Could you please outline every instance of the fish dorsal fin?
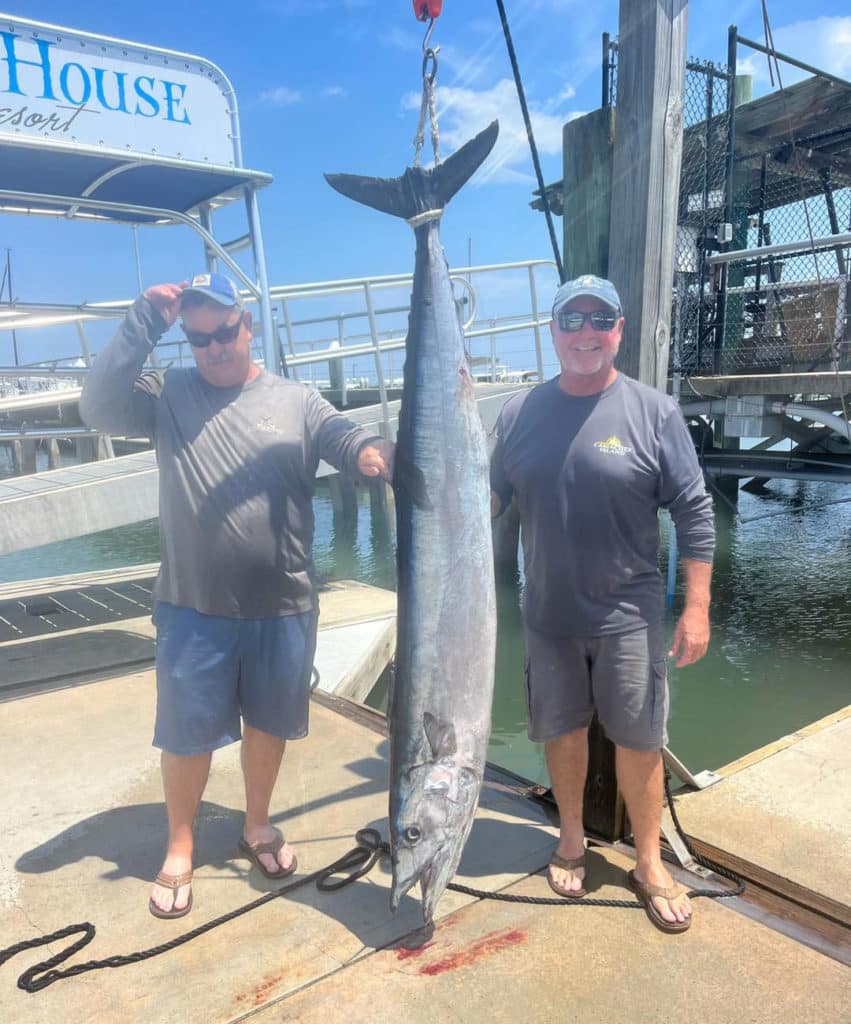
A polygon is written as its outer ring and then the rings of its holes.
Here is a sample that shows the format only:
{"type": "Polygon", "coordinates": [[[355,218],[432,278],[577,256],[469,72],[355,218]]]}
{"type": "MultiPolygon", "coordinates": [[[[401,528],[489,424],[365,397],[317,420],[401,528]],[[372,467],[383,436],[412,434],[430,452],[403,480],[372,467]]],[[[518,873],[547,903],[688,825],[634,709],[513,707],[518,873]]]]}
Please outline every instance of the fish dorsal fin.
{"type": "Polygon", "coordinates": [[[431,750],[433,759],[437,760],[442,757],[454,755],[457,750],[457,743],[453,724],[445,722],[439,722],[436,717],[429,712],[425,712],[423,716],[423,725],[431,750]]]}

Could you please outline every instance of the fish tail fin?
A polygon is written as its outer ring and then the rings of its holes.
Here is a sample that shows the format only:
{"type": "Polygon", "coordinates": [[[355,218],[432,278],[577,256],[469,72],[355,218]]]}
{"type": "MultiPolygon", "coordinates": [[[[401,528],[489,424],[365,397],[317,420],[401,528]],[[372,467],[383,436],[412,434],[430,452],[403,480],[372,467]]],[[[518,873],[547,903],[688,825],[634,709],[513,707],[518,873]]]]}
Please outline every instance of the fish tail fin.
{"type": "Polygon", "coordinates": [[[430,169],[408,168],[401,177],[388,179],[346,174],[326,174],[325,178],[334,189],[349,198],[383,212],[408,220],[430,210],[441,210],[481,165],[494,146],[498,133],[498,122],[494,122],[454,153],[445,161],[430,169]]]}

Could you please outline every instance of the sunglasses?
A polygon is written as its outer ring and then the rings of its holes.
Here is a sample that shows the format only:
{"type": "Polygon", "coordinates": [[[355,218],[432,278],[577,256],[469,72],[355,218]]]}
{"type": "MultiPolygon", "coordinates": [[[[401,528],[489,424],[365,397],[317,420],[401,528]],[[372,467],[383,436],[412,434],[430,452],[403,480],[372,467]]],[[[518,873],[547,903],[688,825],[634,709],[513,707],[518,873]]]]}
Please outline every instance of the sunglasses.
{"type": "Polygon", "coordinates": [[[618,314],[599,311],[587,313],[576,311],[558,312],[557,321],[560,329],[566,332],[577,332],[581,330],[586,321],[590,322],[592,329],[599,332],[612,331],[618,319],[618,314]]]}
{"type": "Polygon", "coordinates": [[[244,311],[234,324],[224,324],[211,333],[189,330],[183,324],[183,330],[186,338],[193,348],[206,348],[214,341],[221,345],[233,342],[238,336],[244,320],[244,311]]]}

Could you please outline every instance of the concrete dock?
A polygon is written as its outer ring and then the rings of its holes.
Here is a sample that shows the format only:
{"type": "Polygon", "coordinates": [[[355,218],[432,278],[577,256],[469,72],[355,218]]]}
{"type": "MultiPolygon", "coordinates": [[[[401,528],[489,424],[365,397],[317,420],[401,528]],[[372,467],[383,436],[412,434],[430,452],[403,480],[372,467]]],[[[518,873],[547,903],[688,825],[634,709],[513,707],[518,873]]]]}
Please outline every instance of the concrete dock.
{"type": "Polygon", "coordinates": [[[724,781],[706,790],[681,794],[677,805],[689,833],[698,840],[699,849],[753,880],[755,886],[792,901],[825,918],[826,929],[833,921],[849,939],[851,927],[851,705],[718,770],[724,781]]]}
{"type": "MultiPolygon", "coordinates": [[[[0,1020],[24,1024],[125,1024],[234,1024],[238,1021],[367,1022],[380,1013],[405,1024],[449,1022],[668,1022],[798,1024],[851,1020],[850,948],[839,940],[821,952],[779,929],[778,918],[743,900],[695,902],[696,922],[685,936],[673,937],[656,932],[640,909],[498,903],[447,891],[432,930],[422,930],[418,899],[409,896],[395,915],[389,911],[389,865],[383,861],[371,874],[336,894],[305,887],[149,961],[63,980],[32,996],[15,987],[19,973],[63,947],[26,951],[0,967],[0,1020]]],[[[193,912],[179,922],[158,921],[146,910],[150,883],[160,866],[166,830],[156,751],[149,745],[156,687],[150,665],[96,669],[82,660],[83,638],[58,679],[0,690],[0,817],[0,948],[85,920],[97,925],[97,938],[69,964],[134,952],[168,941],[275,888],[238,856],[243,800],[238,745],[217,752],[198,820],[193,912]]],[[[719,785],[678,802],[686,831],[795,876],[802,886],[823,886],[832,901],[847,900],[847,730],[851,716],[842,716],[733,773],[719,785]],[[807,783],[794,763],[778,760],[786,753],[810,763],[807,783]],[[774,785],[747,772],[783,767],[774,785]],[[796,809],[782,800],[790,791],[801,795],[796,809]],[[745,846],[749,825],[763,841],[745,846]]],[[[309,739],[290,744],[273,801],[273,818],[299,850],[299,876],[327,865],[352,847],[356,830],[368,825],[387,833],[388,748],[383,717],[357,703],[316,692],[309,739]]],[[[550,814],[514,777],[492,768],[483,789],[481,807],[456,880],[478,889],[524,896],[551,896],[542,873],[557,838],[550,814]]],[[[340,583],[322,595],[325,632],[368,626],[389,645],[394,595],[340,583]]],[[[631,900],[624,884],[632,853],[624,846],[593,846],[588,856],[590,897],[631,900]]],[[[7,681],[18,650],[60,638],[0,643],[0,682],[7,681]]],[[[143,620],[131,618],[112,624],[117,635],[143,620]]],[[[700,887],[705,881],[679,873],[679,879],[700,887]]]]}

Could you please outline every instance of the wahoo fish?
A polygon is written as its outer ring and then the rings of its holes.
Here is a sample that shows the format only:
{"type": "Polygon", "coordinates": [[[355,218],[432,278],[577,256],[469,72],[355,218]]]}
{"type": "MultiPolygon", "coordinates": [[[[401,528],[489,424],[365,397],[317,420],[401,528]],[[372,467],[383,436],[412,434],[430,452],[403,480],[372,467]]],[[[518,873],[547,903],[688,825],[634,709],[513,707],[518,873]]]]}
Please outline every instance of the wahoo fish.
{"type": "Polygon", "coordinates": [[[342,174],[326,175],[329,184],[344,195],[376,209],[406,219],[415,231],[416,253],[394,471],[397,530],[398,619],[396,663],[388,713],[390,740],[390,840],[393,870],[391,905],[395,911],[405,894],[419,882],[424,920],[431,923],[438,901],[455,872],[473,823],[483,778],[491,722],[496,634],[496,606],[489,501],[488,453],[447,264],[439,236],[439,221],[446,205],[488,156],[498,136],[496,121],[449,158],[430,169],[408,168],[400,178],[382,179],[342,174]]]}

